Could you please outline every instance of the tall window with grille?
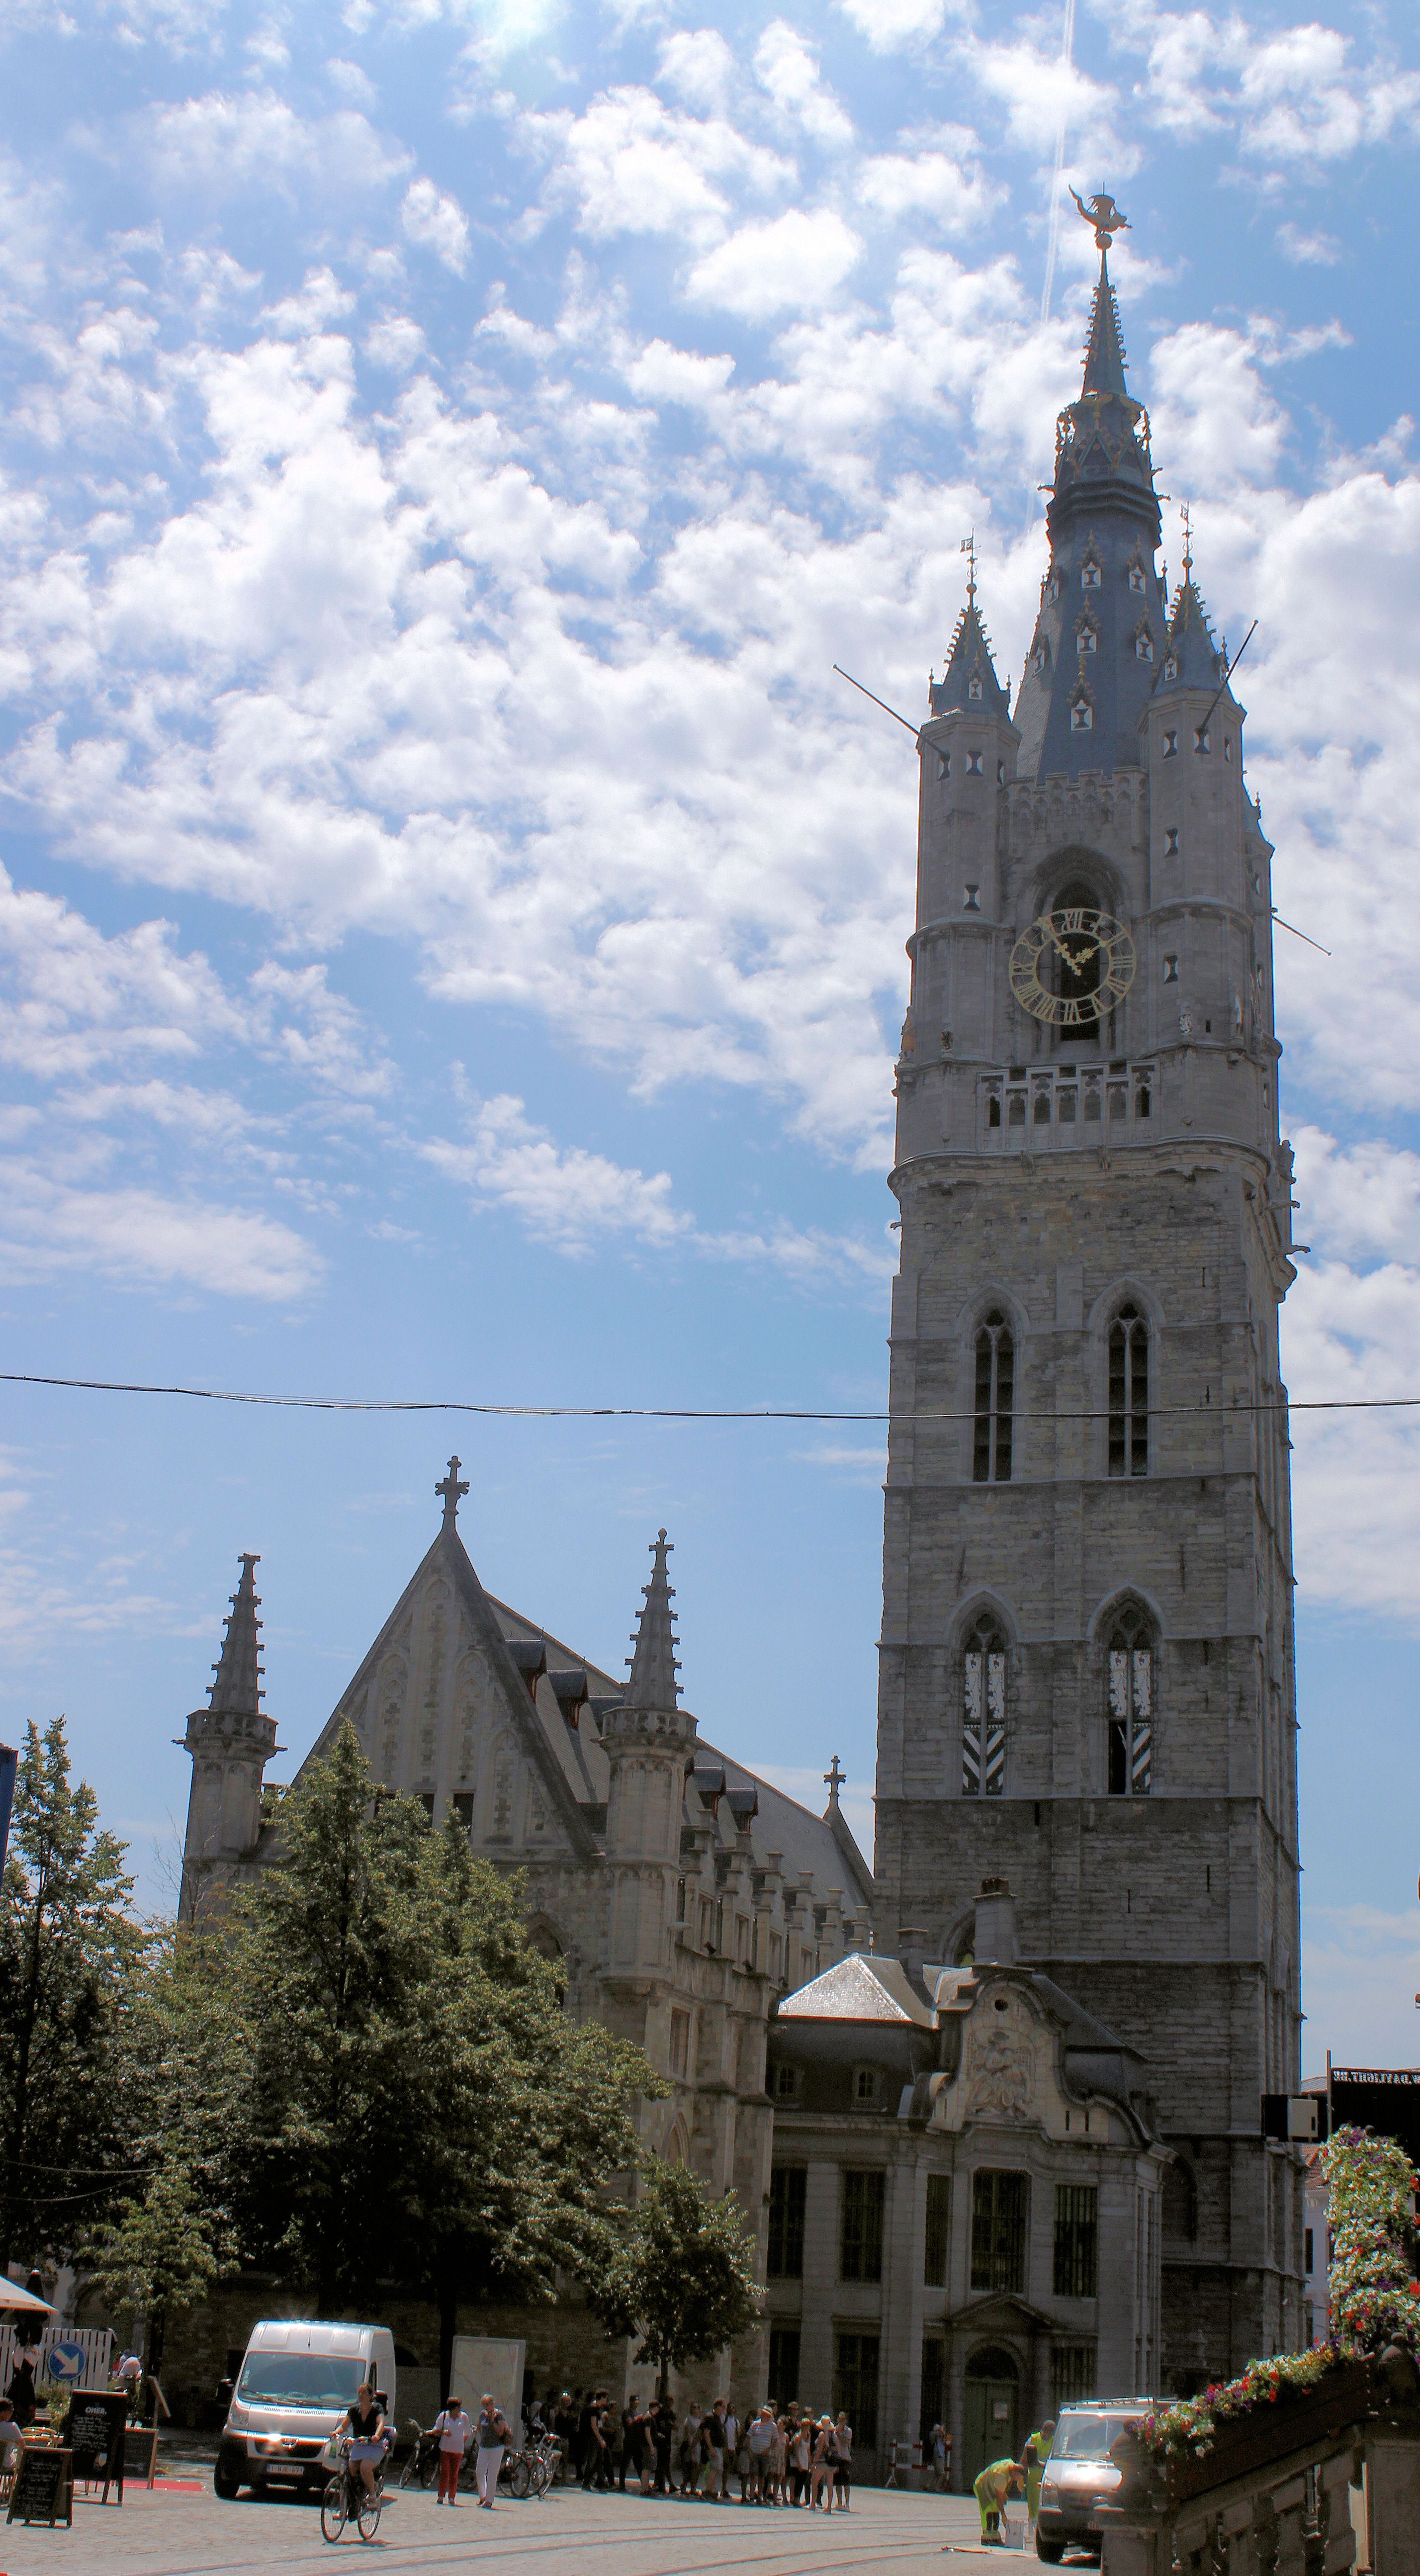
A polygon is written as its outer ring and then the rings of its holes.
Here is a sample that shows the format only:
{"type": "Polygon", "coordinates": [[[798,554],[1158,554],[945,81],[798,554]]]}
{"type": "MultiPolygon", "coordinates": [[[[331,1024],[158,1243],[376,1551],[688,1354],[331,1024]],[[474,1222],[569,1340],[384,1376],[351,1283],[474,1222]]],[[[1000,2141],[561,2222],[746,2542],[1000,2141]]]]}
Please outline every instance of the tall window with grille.
{"type": "Polygon", "coordinates": [[[1096,2394],[1096,2348],[1092,2345],[1057,2345],[1051,2350],[1051,2412],[1058,2417],[1061,2409],[1067,2405],[1092,2401],[1096,2394]]]}
{"type": "Polygon", "coordinates": [[[1002,1795],[1005,1787],[1007,1660],[1005,1641],[988,1616],[969,1631],[963,1656],[962,1794],[1002,1795]]]}
{"type": "Polygon", "coordinates": [[[1027,2176],[1021,2172],[978,2170],[973,2179],[971,2262],[971,2291],[1024,2294],[1027,2194],[1027,2176]]]}
{"type": "Polygon", "coordinates": [[[1098,2187],[1069,2185],[1055,2187],[1053,2294],[1058,2297],[1095,2299],[1097,2290],[1098,2187]]]}
{"type": "Polygon", "coordinates": [[[803,2269],[807,2171],[804,2167],[776,2166],[771,2170],[767,2254],[767,2277],[771,2279],[800,2279],[803,2269]]]}
{"type": "Polygon", "coordinates": [[[882,2171],[847,2169],[842,2174],[842,2217],[840,2278],[845,2282],[877,2282],[881,2280],[885,2191],[885,2177],[882,2171]]]}
{"type": "Polygon", "coordinates": [[[1003,1314],[993,1309],[978,1328],[975,1341],[973,1480],[977,1482],[1009,1481],[1012,1473],[1012,1426],[1014,1351],[1010,1329],[1003,1314]]]}
{"type": "Polygon", "coordinates": [[[1126,1609],[1116,1621],[1109,1638],[1107,1653],[1108,1735],[1108,1793],[1112,1796],[1149,1795],[1152,1779],[1153,1654],[1149,1629],[1141,1613],[1126,1609]]]}
{"type": "Polygon", "coordinates": [[[1108,1339],[1108,1472],[1111,1477],[1142,1476],[1148,1472],[1149,1351],[1147,1322],[1132,1303],[1120,1308],[1110,1328],[1108,1339]]]}
{"type": "Polygon", "coordinates": [[[857,2451],[876,2447],[880,2340],[876,2334],[839,2334],[835,2339],[835,2363],[833,2385],[833,2411],[846,2413],[857,2451]]]}
{"type": "Polygon", "coordinates": [[[924,2285],[931,2287],[946,2287],[949,2237],[951,2176],[934,2172],[927,2177],[923,2277],[924,2285]]]}

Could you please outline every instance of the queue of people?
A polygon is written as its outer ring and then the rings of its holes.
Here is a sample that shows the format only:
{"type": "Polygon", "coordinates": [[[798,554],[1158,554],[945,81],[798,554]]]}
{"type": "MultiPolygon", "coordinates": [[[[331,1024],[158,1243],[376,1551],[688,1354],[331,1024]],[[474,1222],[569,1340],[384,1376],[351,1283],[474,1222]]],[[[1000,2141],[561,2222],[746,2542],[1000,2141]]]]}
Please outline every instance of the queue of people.
{"type": "Polygon", "coordinates": [[[680,2413],[669,2399],[643,2402],[634,2392],[618,2411],[603,2390],[549,2393],[532,2407],[540,2429],[551,2429],[563,2447],[564,2477],[590,2492],[626,2491],[629,2479],[640,2493],[750,2506],[788,2504],[846,2512],[851,2506],[853,2434],[845,2413],[816,2415],[794,2403],[778,2409],[770,2400],[739,2418],[726,2397],[707,2407],[692,2399],[680,2413]]]}

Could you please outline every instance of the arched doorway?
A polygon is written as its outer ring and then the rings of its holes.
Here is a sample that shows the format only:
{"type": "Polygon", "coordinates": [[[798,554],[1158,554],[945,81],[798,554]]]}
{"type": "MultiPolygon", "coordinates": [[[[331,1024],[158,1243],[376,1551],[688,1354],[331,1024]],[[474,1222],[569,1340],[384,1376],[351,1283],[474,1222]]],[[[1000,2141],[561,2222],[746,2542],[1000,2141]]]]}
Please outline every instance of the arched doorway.
{"type": "Polygon", "coordinates": [[[965,2379],[963,2489],[969,2492],[982,2467],[1007,2456],[1017,2457],[1018,2373],[1014,2356],[1004,2347],[983,2347],[967,2361],[965,2379]]]}

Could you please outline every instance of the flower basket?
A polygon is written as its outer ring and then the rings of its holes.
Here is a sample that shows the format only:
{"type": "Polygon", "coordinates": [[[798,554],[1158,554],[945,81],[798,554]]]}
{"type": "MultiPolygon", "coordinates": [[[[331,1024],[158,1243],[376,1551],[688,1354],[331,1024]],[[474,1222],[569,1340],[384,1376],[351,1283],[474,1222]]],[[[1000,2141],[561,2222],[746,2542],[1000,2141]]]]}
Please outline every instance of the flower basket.
{"type": "Polygon", "coordinates": [[[1215,2426],[1207,2449],[1173,2452],[1155,2466],[1166,2474],[1169,2505],[1184,2503],[1207,2491],[1247,2477],[1291,2451],[1308,2448],[1372,2413],[1375,2404],[1369,2358],[1341,2361],[1315,2388],[1280,2388],[1275,2397],[1215,2426]]]}

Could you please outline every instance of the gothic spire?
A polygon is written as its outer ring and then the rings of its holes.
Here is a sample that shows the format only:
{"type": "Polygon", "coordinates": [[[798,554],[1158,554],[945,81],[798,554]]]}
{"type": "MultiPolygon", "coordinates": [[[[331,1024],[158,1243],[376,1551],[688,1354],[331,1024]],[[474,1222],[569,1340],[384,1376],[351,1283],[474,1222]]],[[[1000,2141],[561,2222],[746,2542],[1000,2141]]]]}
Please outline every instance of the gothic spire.
{"type": "Polygon", "coordinates": [[[968,597],[955,629],[942,682],[929,684],[929,708],[933,717],[980,705],[985,714],[1009,716],[1009,698],[997,679],[990,644],[980,619],[975,596],[975,566],[973,561],[968,597]]]}
{"type": "Polygon", "coordinates": [[[673,1610],[674,1592],[668,1581],[667,1558],[671,1548],[665,1529],[660,1530],[652,1548],[654,1561],[651,1581],[642,1588],[644,1604],[638,1623],[624,1703],[627,1708],[666,1713],[677,1709],[679,1689],[673,1610]]]}
{"type": "Polygon", "coordinates": [[[258,1554],[242,1553],[242,1574],[225,1624],[224,1639],[210,1695],[208,1714],[213,1717],[258,1715],[263,1696],[260,1636],[261,1623],[256,1615],[261,1603],[254,1589],[254,1565],[261,1560],[258,1554]]]}
{"type": "Polygon", "coordinates": [[[1102,245],[1100,271],[1093,298],[1081,393],[1127,398],[1124,355],[1118,307],[1107,269],[1107,251],[1102,245]]]}
{"type": "Polygon", "coordinates": [[[1155,695],[1162,695],[1172,688],[1205,687],[1212,693],[1225,678],[1226,662],[1213,635],[1203,600],[1194,580],[1190,530],[1184,560],[1184,574],[1174,597],[1155,695]]]}

